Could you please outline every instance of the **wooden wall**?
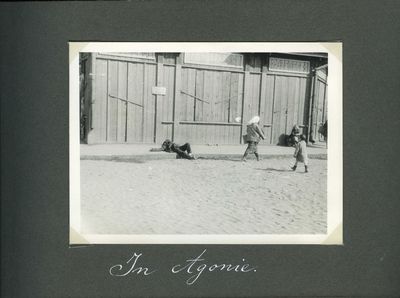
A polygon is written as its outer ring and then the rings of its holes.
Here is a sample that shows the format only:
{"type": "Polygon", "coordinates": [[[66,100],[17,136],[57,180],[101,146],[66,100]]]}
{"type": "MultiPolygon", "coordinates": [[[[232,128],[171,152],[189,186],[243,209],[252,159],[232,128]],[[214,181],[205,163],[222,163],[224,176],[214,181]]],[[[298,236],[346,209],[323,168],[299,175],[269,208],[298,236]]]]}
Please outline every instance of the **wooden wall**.
{"type": "Polygon", "coordinates": [[[179,142],[188,141],[193,143],[206,144],[234,144],[240,142],[240,123],[236,123],[234,119],[241,116],[242,111],[243,89],[243,74],[234,72],[202,69],[183,67],[181,75],[181,91],[177,98],[177,118],[179,121],[179,127],[177,128],[176,141],[179,142]]]}
{"type": "Polygon", "coordinates": [[[326,84],[315,83],[314,95],[316,104],[310,110],[311,87],[312,77],[309,73],[269,71],[266,63],[268,56],[246,55],[246,66],[242,69],[200,65],[183,64],[179,54],[156,55],[155,59],[142,59],[135,57],[123,57],[101,54],[93,54],[92,72],[95,76],[92,82],[91,129],[87,143],[160,143],[167,137],[179,143],[188,141],[194,144],[241,144],[242,135],[246,133],[246,122],[255,115],[260,115],[262,127],[267,137],[263,144],[277,144],[283,134],[289,134],[294,124],[303,125],[305,134],[309,125],[310,111],[315,114],[312,125],[326,118],[326,106],[325,102],[326,84]],[[165,86],[166,95],[152,95],[152,86],[165,86]],[[235,122],[235,117],[242,117],[242,122],[235,122]]]}
{"type": "Polygon", "coordinates": [[[92,105],[93,118],[92,125],[92,130],[89,135],[88,143],[151,143],[155,141],[155,95],[152,94],[151,87],[156,85],[156,65],[144,63],[106,59],[99,56],[95,60],[95,81],[92,105]]]}
{"type": "Polygon", "coordinates": [[[310,119],[311,126],[310,129],[310,139],[317,141],[323,141],[323,137],[318,131],[320,126],[324,124],[327,119],[327,78],[326,69],[322,69],[315,72],[313,80],[315,85],[313,91],[311,112],[310,119]]]}

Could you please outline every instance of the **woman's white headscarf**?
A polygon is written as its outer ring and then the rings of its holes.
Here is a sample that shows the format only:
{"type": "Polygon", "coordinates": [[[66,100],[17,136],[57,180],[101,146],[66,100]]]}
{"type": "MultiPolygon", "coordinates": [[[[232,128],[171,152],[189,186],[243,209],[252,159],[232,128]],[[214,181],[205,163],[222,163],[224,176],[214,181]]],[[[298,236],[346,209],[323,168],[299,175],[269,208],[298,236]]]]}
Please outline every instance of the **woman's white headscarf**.
{"type": "Polygon", "coordinates": [[[260,121],[260,117],[259,116],[255,116],[248,121],[248,125],[255,123],[258,123],[260,121]]]}

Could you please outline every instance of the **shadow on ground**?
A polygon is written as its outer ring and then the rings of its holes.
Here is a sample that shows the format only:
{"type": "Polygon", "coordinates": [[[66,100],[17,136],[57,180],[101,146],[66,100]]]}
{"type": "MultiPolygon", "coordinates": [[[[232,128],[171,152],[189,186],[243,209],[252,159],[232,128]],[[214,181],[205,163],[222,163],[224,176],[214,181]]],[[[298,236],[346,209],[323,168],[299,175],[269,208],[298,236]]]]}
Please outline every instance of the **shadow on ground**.
{"type": "Polygon", "coordinates": [[[257,168],[254,170],[267,171],[283,172],[293,172],[293,170],[289,169],[283,169],[267,168],[257,168]]]}
{"type": "MultiPolygon", "coordinates": [[[[175,154],[163,154],[159,155],[130,155],[112,156],[98,155],[88,156],[90,155],[80,157],[81,160],[106,161],[116,162],[135,163],[144,163],[151,160],[172,160],[176,159],[175,154]]],[[[197,160],[209,160],[224,161],[241,162],[242,155],[234,154],[229,155],[213,154],[206,154],[202,155],[197,155],[197,160]]],[[[271,159],[281,159],[292,158],[292,155],[260,155],[262,160],[271,159]]],[[[308,156],[310,159],[314,159],[327,160],[327,154],[312,154],[308,156]]],[[[249,156],[248,161],[255,161],[255,158],[250,158],[249,156]]],[[[277,169],[267,169],[272,171],[277,169]]]]}

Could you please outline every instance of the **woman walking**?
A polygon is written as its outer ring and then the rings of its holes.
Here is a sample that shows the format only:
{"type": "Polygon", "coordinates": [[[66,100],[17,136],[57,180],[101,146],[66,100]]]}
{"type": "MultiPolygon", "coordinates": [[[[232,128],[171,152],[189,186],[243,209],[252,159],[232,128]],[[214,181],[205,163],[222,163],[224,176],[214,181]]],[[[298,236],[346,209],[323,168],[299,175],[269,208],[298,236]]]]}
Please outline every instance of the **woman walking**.
{"type": "Polygon", "coordinates": [[[246,150],[242,158],[242,161],[246,161],[246,158],[249,153],[254,153],[254,154],[259,162],[259,157],[258,153],[257,146],[260,140],[260,138],[265,139],[265,137],[262,131],[259,127],[260,116],[255,116],[248,122],[247,129],[247,135],[243,137],[245,137],[245,141],[248,145],[246,150]]]}

